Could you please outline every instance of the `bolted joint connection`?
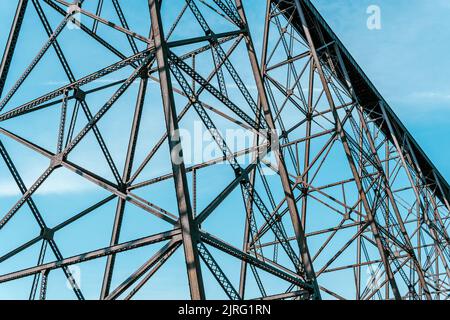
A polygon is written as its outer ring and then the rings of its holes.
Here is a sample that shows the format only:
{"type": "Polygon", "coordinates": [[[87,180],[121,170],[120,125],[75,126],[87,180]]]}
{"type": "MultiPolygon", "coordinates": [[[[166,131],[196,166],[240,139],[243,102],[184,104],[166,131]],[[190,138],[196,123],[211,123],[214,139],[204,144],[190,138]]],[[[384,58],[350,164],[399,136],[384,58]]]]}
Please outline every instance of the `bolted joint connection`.
{"type": "Polygon", "coordinates": [[[51,165],[53,168],[57,168],[61,167],[64,160],[64,154],[60,153],[61,154],[56,154],[51,160],[51,165]]]}
{"type": "Polygon", "coordinates": [[[46,227],[41,230],[41,236],[43,239],[48,241],[53,240],[54,236],[54,230],[50,228],[46,227]]]}
{"type": "Polygon", "coordinates": [[[81,102],[85,100],[86,94],[84,91],[78,88],[77,87],[74,91],[74,92],[73,96],[76,100],[81,102]]]}
{"type": "Polygon", "coordinates": [[[139,77],[142,79],[148,79],[149,77],[149,71],[147,67],[143,67],[139,72],[139,77]]]}
{"type": "Polygon", "coordinates": [[[288,137],[288,132],[286,131],[282,131],[279,137],[279,139],[287,139],[288,137]]]}

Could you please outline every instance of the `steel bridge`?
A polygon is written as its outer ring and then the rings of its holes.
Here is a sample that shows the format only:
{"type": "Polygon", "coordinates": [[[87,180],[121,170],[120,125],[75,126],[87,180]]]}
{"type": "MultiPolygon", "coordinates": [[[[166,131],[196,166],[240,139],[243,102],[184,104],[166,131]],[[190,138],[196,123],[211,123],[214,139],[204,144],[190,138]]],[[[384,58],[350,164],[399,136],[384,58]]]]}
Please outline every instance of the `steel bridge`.
{"type": "Polygon", "coordinates": [[[450,188],[448,184],[309,0],[136,0],[132,2],[116,0],[18,0],[0,67],[0,178],[11,192],[0,197],[0,296],[28,299],[132,299],[186,298],[199,299],[411,299],[448,299],[450,282],[449,211],[450,188]],[[194,124],[199,124],[215,147],[215,157],[192,161],[180,139],[179,128],[192,133],[194,124]],[[223,133],[231,128],[251,137],[251,145],[240,149],[223,133]],[[248,19],[250,3],[256,7],[265,14],[248,19]]]}

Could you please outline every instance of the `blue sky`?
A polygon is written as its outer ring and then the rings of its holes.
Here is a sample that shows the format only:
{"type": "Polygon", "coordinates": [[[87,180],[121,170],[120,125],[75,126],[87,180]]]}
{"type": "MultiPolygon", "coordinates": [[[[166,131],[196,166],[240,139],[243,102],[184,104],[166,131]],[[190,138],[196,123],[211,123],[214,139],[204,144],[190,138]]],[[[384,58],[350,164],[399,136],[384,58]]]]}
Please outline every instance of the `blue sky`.
{"type": "MultiPolygon", "coordinates": [[[[450,77],[446,70],[450,70],[450,62],[446,57],[449,49],[450,29],[450,2],[445,0],[383,0],[377,1],[355,0],[315,0],[313,2],[387,101],[445,177],[450,179],[450,164],[447,160],[450,143],[444,138],[450,136],[450,77]],[[381,8],[382,29],[370,31],[366,28],[367,7],[374,4],[381,8]]],[[[81,178],[61,174],[55,176],[46,191],[36,197],[41,206],[51,206],[54,212],[46,218],[55,224],[71,213],[84,208],[86,199],[91,203],[104,197],[107,193],[100,193],[93,197],[84,187],[81,178]],[[62,207],[68,212],[63,217],[55,212],[63,212],[62,207]],[[70,191],[72,198],[66,196],[70,191]],[[56,195],[59,201],[54,201],[56,195]]],[[[59,239],[65,246],[67,255],[74,254],[95,244],[101,245],[108,242],[111,225],[99,225],[107,214],[111,223],[115,204],[112,202],[93,215],[90,226],[95,234],[94,238],[78,239],[77,234],[86,230],[84,225],[75,226],[64,239],[59,239]],[[70,241],[77,238],[77,247],[72,246],[70,241]]],[[[162,276],[155,279],[154,287],[171,285],[181,291],[164,292],[160,297],[185,297],[187,293],[184,284],[184,271],[176,272],[182,262],[182,253],[179,249],[176,256],[168,262],[167,268],[176,274],[162,276]]],[[[45,92],[60,85],[65,80],[60,70],[37,69],[35,77],[40,84],[36,86],[31,85],[17,101],[36,96],[38,92],[45,92]]],[[[79,50],[78,43],[83,38],[74,38],[70,40],[61,40],[69,57],[77,55],[89,59],[90,67],[107,65],[115,61],[110,55],[105,60],[101,50],[96,51],[95,46],[79,50]]],[[[26,65],[46,39],[41,33],[34,35],[35,20],[26,20],[27,41],[19,44],[18,64],[26,65]]],[[[21,157],[17,159],[19,169],[28,170],[25,180],[29,185],[48,163],[22,150],[11,149],[11,153],[21,157]],[[35,163],[35,168],[26,167],[28,161],[35,163]]],[[[41,123],[28,123],[21,133],[47,143],[54,132],[47,124],[48,119],[58,119],[58,114],[49,112],[41,115],[41,123]],[[39,130],[42,134],[37,137],[34,133],[39,130]]],[[[244,0],[257,48],[263,26],[259,22],[264,14],[263,0],[244,0]]],[[[0,0],[0,48],[6,41],[10,21],[15,8],[15,1],[0,0]]],[[[125,228],[123,235],[126,240],[146,235],[151,229],[146,216],[138,218],[125,228]]],[[[102,132],[115,138],[109,143],[114,154],[123,152],[118,146],[124,146],[129,136],[115,132],[116,126],[103,125],[102,132]]],[[[8,186],[0,180],[0,209],[10,208],[16,200],[8,186]]],[[[145,35],[149,22],[139,15],[130,27],[145,35]]],[[[18,241],[27,239],[27,232],[15,233],[14,229],[6,229],[0,239],[7,239],[12,236],[18,241]]],[[[19,296],[20,285],[0,288],[0,297],[19,296]]],[[[137,258],[121,260],[117,264],[127,265],[130,270],[144,262],[146,255],[137,258]]],[[[213,188],[222,189],[225,182],[215,181],[199,187],[206,193],[213,188]]],[[[84,280],[84,284],[99,283],[99,274],[85,272],[88,278],[84,280]]],[[[166,209],[176,212],[172,194],[166,193],[166,209]]],[[[233,227],[231,220],[212,217],[211,223],[233,227]]],[[[63,298],[71,296],[70,291],[53,289],[49,293],[63,298]]],[[[166,173],[165,158],[161,157],[154,163],[162,173],[166,173]]],[[[143,127],[143,133],[151,135],[153,129],[165,130],[161,122],[153,127],[143,127]]],[[[25,215],[19,215],[17,219],[23,222],[27,231],[36,232],[34,226],[26,224],[25,215]]],[[[157,194],[163,194],[172,187],[169,181],[159,190],[149,190],[157,194]]],[[[131,118],[129,113],[127,118],[110,119],[109,123],[130,122],[131,118]]],[[[87,263],[94,270],[103,266],[104,260],[87,263]]],[[[104,167],[104,163],[96,162],[89,169],[96,171],[104,167]]],[[[84,76],[82,64],[76,66],[76,76],[84,76]]],[[[240,197],[232,197],[226,205],[231,208],[240,197]]],[[[21,73],[21,68],[12,68],[11,78],[21,73]]],[[[91,152],[91,156],[98,158],[87,146],[81,156],[91,152]]],[[[154,86],[148,91],[158,96],[158,88],[154,86]]],[[[136,2],[134,10],[138,10],[145,1],[136,2]]],[[[95,97],[90,104],[101,101],[102,97],[95,97]]],[[[137,86],[131,89],[130,98],[134,96],[137,86]]],[[[144,114],[144,120],[156,115],[144,114]]],[[[54,18],[53,27],[59,21],[54,18]]],[[[124,37],[121,45],[127,45],[124,37]]],[[[124,159],[116,159],[120,165],[124,159]]],[[[0,167],[0,175],[6,174],[0,167]]],[[[192,30],[183,30],[186,35],[192,30]]],[[[93,292],[98,288],[87,288],[93,292]]],[[[243,234],[240,229],[235,234],[243,234]]],[[[148,150],[142,149],[141,154],[148,150]]]]}
{"type": "Polygon", "coordinates": [[[372,1],[360,0],[356,1],[342,0],[331,1],[323,0],[315,0],[316,6],[372,81],[444,176],[450,180],[450,163],[447,159],[450,142],[446,137],[450,137],[450,78],[448,73],[450,62],[445,56],[449,49],[450,29],[450,0],[418,0],[372,1]],[[382,30],[371,30],[366,29],[367,7],[373,4],[380,6],[382,18],[382,30]]]}

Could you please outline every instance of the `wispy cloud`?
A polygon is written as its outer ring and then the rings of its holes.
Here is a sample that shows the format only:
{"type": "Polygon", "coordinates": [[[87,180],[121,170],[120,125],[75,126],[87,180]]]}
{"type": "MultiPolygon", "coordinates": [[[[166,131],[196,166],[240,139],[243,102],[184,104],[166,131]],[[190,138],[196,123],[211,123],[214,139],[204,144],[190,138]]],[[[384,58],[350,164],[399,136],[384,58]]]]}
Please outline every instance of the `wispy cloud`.
{"type": "MultiPolygon", "coordinates": [[[[91,183],[87,181],[72,181],[68,183],[66,177],[59,177],[43,184],[36,192],[37,195],[55,195],[73,193],[81,193],[88,192],[93,190],[97,187],[91,183]]],[[[20,191],[13,181],[10,183],[6,183],[4,182],[0,183],[0,197],[17,197],[21,195],[20,191]]]]}
{"type": "Polygon", "coordinates": [[[412,94],[413,99],[414,98],[431,100],[432,101],[450,101],[450,93],[441,91],[424,91],[420,92],[416,92],[412,94]]]}

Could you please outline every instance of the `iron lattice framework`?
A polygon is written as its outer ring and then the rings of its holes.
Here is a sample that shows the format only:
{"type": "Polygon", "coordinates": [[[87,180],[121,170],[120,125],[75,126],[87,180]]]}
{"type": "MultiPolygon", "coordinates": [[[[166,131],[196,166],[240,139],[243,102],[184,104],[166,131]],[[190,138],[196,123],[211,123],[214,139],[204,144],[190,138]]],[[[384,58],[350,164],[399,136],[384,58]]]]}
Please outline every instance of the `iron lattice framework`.
{"type": "Polygon", "coordinates": [[[448,299],[449,282],[449,186],[392,111],[309,0],[260,0],[257,5],[267,7],[256,26],[247,20],[241,0],[140,0],[131,2],[115,0],[66,1],[62,0],[19,0],[0,69],[0,173],[7,186],[18,186],[10,196],[2,196],[0,228],[0,288],[4,297],[13,292],[30,299],[60,297],[68,292],[77,299],[114,299],[178,297],[248,299],[448,299]],[[198,123],[216,145],[216,157],[191,163],[179,161],[179,127],[192,132],[194,123],[198,123]],[[238,149],[223,133],[231,127],[252,136],[252,146],[238,149]],[[45,193],[55,180],[61,182],[56,192],[45,193]],[[69,186],[87,187],[81,195],[69,186]],[[73,264],[81,267],[82,277],[75,275],[73,264]]]}

